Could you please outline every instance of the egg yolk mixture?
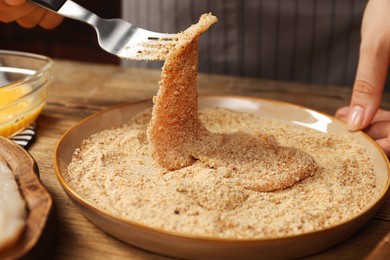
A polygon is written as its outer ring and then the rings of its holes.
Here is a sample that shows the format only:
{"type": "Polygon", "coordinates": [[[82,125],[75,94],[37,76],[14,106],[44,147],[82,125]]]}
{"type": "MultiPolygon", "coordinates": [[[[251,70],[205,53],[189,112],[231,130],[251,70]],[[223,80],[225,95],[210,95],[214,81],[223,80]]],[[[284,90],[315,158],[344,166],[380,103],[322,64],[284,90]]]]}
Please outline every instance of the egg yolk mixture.
{"type": "Polygon", "coordinates": [[[8,137],[26,127],[37,118],[42,109],[44,105],[43,101],[41,105],[37,106],[37,102],[40,102],[41,98],[36,96],[39,95],[44,96],[40,93],[32,95],[26,96],[31,91],[30,87],[26,86],[19,86],[16,88],[8,87],[5,89],[0,88],[0,136],[8,137]]]}

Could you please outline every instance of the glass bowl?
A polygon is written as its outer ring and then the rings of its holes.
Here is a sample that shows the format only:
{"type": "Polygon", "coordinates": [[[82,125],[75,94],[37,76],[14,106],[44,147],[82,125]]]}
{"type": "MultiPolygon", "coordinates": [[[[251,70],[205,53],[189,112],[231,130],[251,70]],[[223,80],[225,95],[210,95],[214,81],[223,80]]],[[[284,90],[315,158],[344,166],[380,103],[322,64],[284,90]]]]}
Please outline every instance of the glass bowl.
{"type": "Polygon", "coordinates": [[[45,56],[22,52],[4,50],[0,50],[0,136],[9,137],[22,130],[35,121],[45,105],[47,96],[47,88],[52,78],[51,68],[53,63],[51,59],[45,56]]]}

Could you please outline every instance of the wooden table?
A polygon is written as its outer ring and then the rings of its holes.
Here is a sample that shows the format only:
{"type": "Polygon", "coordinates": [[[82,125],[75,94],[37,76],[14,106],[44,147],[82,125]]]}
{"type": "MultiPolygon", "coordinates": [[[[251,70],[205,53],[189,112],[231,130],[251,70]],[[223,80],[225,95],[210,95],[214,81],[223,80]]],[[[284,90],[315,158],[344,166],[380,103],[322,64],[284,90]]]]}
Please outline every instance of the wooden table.
{"type": "MultiPolygon", "coordinates": [[[[40,172],[42,182],[51,194],[54,200],[58,221],[56,232],[57,244],[55,250],[55,259],[169,259],[133,247],[105,234],[84,218],[78,209],[73,205],[64,192],[56,178],[53,163],[54,152],[57,143],[66,130],[85,117],[99,111],[117,104],[152,98],[157,91],[157,84],[160,74],[160,70],[125,68],[114,66],[70,62],[56,60],[54,67],[54,80],[50,86],[48,102],[37,122],[37,137],[28,150],[37,162],[40,172]]],[[[349,88],[343,88],[331,86],[317,86],[295,83],[265,81],[254,79],[213,75],[199,75],[199,93],[233,94],[247,96],[254,96],[285,101],[301,105],[333,115],[337,108],[348,104],[351,92],[349,88]]],[[[322,259],[360,259],[370,253],[376,245],[390,230],[390,198],[370,222],[351,238],[343,243],[309,258],[322,259]]],[[[384,96],[383,108],[390,109],[390,98],[389,93],[384,96]]]]}

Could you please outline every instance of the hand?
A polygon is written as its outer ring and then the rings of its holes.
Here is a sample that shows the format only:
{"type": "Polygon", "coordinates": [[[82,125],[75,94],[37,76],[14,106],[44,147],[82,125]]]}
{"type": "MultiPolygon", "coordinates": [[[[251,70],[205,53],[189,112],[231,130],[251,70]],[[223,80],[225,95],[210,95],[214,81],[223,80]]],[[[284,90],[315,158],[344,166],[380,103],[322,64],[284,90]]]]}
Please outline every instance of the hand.
{"type": "Polygon", "coordinates": [[[336,116],[347,121],[348,129],[352,131],[365,129],[368,134],[378,142],[388,155],[390,155],[390,146],[389,142],[390,130],[390,116],[388,112],[382,110],[378,111],[381,101],[383,88],[388,72],[390,56],[390,1],[386,0],[370,0],[366,7],[363,19],[362,28],[362,39],[360,49],[360,54],[358,68],[351,101],[349,108],[341,108],[336,112],[336,116]],[[379,130],[384,131],[379,134],[379,130]],[[385,120],[382,122],[378,121],[385,120]]]}
{"type": "Polygon", "coordinates": [[[46,29],[51,29],[55,27],[63,21],[63,17],[35,5],[29,3],[24,0],[0,0],[0,21],[6,23],[15,21],[21,26],[26,28],[30,28],[34,27],[38,25],[46,29]]]}
{"type": "MultiPolygon", "coordinates": [[[[389,157],[390,155],[390,111],[379,109],[372,121],[368,127],[364,129],[364,132],[374,139],[389,157]]],[[[352,108],[348,107],[342,107],[337,112],[335,116],[345,121],[347,120],[352,108]]]]}

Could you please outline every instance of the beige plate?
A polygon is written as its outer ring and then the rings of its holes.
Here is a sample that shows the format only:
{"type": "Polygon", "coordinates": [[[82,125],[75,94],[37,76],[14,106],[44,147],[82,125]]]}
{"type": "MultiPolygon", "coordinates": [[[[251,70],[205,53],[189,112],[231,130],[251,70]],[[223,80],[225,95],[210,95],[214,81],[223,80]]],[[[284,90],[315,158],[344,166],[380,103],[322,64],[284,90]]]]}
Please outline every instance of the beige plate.
{"type": "Polygon", "coordinates": [[[50,195],[41,183],[39,177],[37,165],[30,155],[21,147],[8,139],[0,136],[0,156],[5,160],[12,171],[17,181],[22,195],[26,203],[27,213],[26,226],[19,240],[8,248],[0,252],[0,259],[18,259],[23,257],[32,258],[47,257],[49,252],[52,253],[49,248],[42,249],[43,246],[49,246],[48,240],[51,240],[52,230],[47,224],[54,225],[52,215],[53,210],[52,205],[52,199],[50,195]]]}
{"type": "Polygon", "coordinates": [[[255,259],[260,256],[267,259],[272,258],[294,258],[319,252],[348,238],[370,219],[382,203],[388,191],[389,185],[389,165],[387,157],[379,147],[368,137],[363,132],[349,133],[346,129],[345,124],[330,116],[302,107],[286,103],[256,98],[229,96],[201,96],[199,100],[199,107],[222,107],[257,114],[263,117],[279,120],[325,132],[349,134],[365,147],[374,165],[378,189],[380,196],[371,206],[357,216],[345,222],[327,229],[302,235],[283,238],[269,239],[236,240],[232,239],[214,239],[190,236],[165,231],[114,217],[92,206],[75,192],[67,183],[67,167],[71,160],[73,152],[79,147],[82,140],[99,131],[114,126],[118,126],[126,122],[137,113],[152,106],[151,100],[116,107],[89,117],[68,130],[59,143],[55,154],[55,166],[58,178],[62,186],[68,195],[90,221],[109,234],[128,243],[147,250],[166,255],[182,258],[232,259],[245,258],[255,259]]]}

